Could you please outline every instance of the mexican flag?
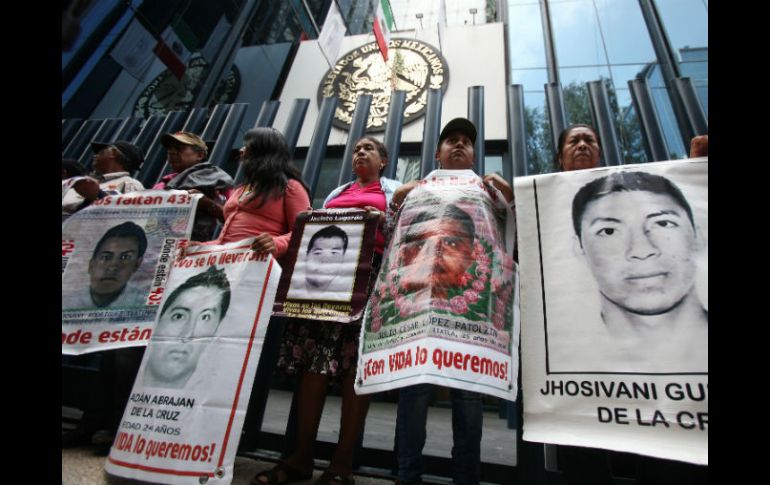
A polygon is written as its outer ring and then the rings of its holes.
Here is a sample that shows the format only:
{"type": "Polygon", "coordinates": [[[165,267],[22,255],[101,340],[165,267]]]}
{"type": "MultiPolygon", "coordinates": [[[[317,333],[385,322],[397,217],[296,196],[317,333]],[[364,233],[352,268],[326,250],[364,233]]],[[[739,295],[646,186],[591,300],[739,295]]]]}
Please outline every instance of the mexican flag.
{"type": "Polygon", "coordinates": [[[380,50],[386,62],[388,59],[388,47],[390,39],[390,33],[395,27],[392,13],[388,0],[379,0],[379,1],[374,21],[374,33],[380,50]]]}

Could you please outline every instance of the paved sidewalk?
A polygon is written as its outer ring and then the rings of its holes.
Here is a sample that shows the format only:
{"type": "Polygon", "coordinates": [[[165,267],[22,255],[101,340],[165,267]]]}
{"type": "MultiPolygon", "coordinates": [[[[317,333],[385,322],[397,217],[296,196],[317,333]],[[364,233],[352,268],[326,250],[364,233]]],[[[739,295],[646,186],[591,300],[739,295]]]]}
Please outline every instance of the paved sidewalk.
{"type": "MultiPolygon", "coordinates": [[[[109,475],[103,470],[106,457],[94,455],[95,446],[82,447],[62,450],[62,485],[123,485],[148,483],[141,481],[121,478],[109,475]]],[[[236,456],[232,485],[248,485],[256,473],[274,466],[275,463],[236,456]]],[[[355,475],[356,485],[379,485],[392,484],[392,481],[359,476],[355,475]]],[[[299,485],[312,485],[312,479],[302,482],[295,482],[299,485]]],[[[315,470],[314,479],[318,478],[323,470],[315,470]]]]}
{"type": "MultiPolygon", "coordinates": [[[[62,485],[71,485],[134,484],[142,482],[109,476],[103,471],[106,457],[94,455],[95,445],[62,450],[62,485]]],[[[484,426],[482,440],[482,462],[515,467],[516,461],[516,432],[507,428],[505,420],[497,417],[495,413],[487,411],[484,415],[484,426]]],[[[364,444],[366,448],[391,451],[393,447],[396,413],[395,403],[372,402],[367,417],[364,444]]],[[[424,451],[425,455],[447,458],[451,457],[452,433],[450,409],[431,407],[427,423],[428,437],[424,451]]],[[[289,391],[272,390],[268,399],[262,431],[280,434],[284,433],[292,396],[289,391]]],[[[318,439],[323,442],[334,443],[338,440],[340,413],[340,397],[328,396],[319,428],[318,439]]],[[[247,457],[236,457],[233,485],[247,485],[256,473],[274,466],[273,462],[254,459],[247,457]]],[[[378,479],[356,475],[356,485],[373,485],[394,483],[390,480],[378,479]]],[[[448,478],[424,476],[433,483],[452,483],[448,478]]],[[[68,414],[79,417],[79,411],[68,409],[68,414]]],[[[63,421],[63,429],[74,425],[63,421]]],[[[316,470],[314,478],[319,477],[323,470],[316,470]]],[[[322,466],[324,462],[316,460],[317,466],[322,466]]],[[[311,480],[299,483],[313,484],[311,480]]]]}

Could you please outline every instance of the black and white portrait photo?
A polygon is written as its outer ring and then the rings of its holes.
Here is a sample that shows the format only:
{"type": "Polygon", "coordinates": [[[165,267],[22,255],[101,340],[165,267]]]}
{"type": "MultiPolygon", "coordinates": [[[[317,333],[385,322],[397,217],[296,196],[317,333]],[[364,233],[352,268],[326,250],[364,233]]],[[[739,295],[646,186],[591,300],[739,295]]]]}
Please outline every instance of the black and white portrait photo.
{"type": "Polygon", "coordinates": [[[107,229],[98,241],[87,263],[88,285],[77,288],[72,292],[63,291],[63,307],[72,308],[117,308],[142,305],[147,293],[147,285],[138,285],[133,277],[142,264],[148,243],[144,229],[132,221],[127,221],[107,229]]]}
{"type": "Polygon", "coordinates": [[[156,324],[154,339],[149,347],[143,382],[144,386],[177,389],[185,388],[198,367],[201,356],[227,314],[230,305],[231,293],[230,284],[224,269],[218,269],[214,266],[189,278],[185,282],[173,289],[165,300],[156,324]]]}
{"type": "Polygon", "coordinates": [[[548,371],[577,373],[708,374],[708,255],[707,164],[664,163],[639,166],[574,172],[554,177],[536,186],[538,232],[530,235],[530,244],[538,242],[541,251],[542,295],[542,307],[548,371]]]}
{"type": "Polygon", "coordinates": [[[325,224],[307,223],[305,227],[287,296],[288,299],[334,301],[349,302],[352,297],[353,287],[361,249],[363,224],[325,224]]]}

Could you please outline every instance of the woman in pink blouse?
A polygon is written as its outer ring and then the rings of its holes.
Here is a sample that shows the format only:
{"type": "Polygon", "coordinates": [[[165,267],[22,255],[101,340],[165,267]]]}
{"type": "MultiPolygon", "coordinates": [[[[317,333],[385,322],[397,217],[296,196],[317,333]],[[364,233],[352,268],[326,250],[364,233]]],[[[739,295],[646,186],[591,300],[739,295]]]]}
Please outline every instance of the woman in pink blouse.
{"type": "MultiPolygon", "coordinates": [[[[292,163],[286,142],[282,134],[273,128],[254,128],[244,133],[244,146],[241,150],[241,163],[245,182],[231,193],[223,208],[224,224],[218,238],[207,244],[225,244],[256,236],[252,249],[261,253],[271,253],[282,267],[296,218],[300,212],[311,209],[309,190],[301,179],[301,173],[292,163]]],[[[270,379],[273,373],[284,328],[284,318],[273,317],[269,322],[263,345],[243,428],[253,430],[261,425],[262,417],[268,396],[270,379]]]]}
{"type": "Polygon", "coordinates": [[[311,210],[309,190],[301,179],[301,172],[290,162],[290,155],[283,135],[273,128],[255,128],[246,132],[244,136],[245,145],[241,150],[241,162],[244,175],[244,184],[233,191],[224,206],[224,225],[218,238],[210,243],[219,244],[229,243],[256,236],[252,249],[258,252],[271,253],[280,264],[286,252],[296,217],[302,211],[311,210]]]}

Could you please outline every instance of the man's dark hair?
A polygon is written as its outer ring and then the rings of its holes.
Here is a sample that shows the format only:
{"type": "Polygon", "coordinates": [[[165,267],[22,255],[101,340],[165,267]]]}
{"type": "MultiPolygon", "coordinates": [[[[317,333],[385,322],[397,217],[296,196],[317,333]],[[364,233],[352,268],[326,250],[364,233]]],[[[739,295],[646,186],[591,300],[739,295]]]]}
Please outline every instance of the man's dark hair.
{"type": "Polygon", "coordinates": [[[311,238],[309,242],[307,247],[306,254],[309,254],[316,240],[320,238],[335,238],[333,237],[341,238],[343,242],[343,253],[345,253],[347,249],[348,245],[348,237],[344,230],[335,225],[331,225],[325,227],[314,234],[311,238]]]}
{"type": "Polygon", "coordinates": [[[126,221],[109,229],[101,238],[98,242],[93,252],[91,260],[94,260],[99,252],[103,244],[110,238],[133,238],[137,241],[138,249],[138,257],[141,258],[145,253],[147,246],[147,239],[144,230],[136,224],[130,221],[126,221]]]}
{"type": "Polygon", "coordinates": [[[475,227],[472,218],[464,211],[453,205],[446,205],[443,210],[431,211],[423,211],[409,221],[409,226],[404,239],[404,243],[410,243],[419,238],[415,233],[417,224],[431,220],[447,218],[452,219],[460,223],[464,232],[473,240],[475,240],[475,227]]]}
{"type": "Polygon", "coordinates": [[[221,269],[212,266],[204,272],[195,275],[186,280],[183,284],[177,287],[168,297],[165,302],[160,315],[163,316],[168,308],[169,309],[177,298],[183,293],[188,290],[197,287],[209,287],[223,290],[220,303],[220,322],[224,317],[229,307],[231,291],[229,281],[223,268],[221,269]]]}
{"type": "Polygon", "coordinates": [[[578,191],[573,199],[572,208],[572,217],[575,234],[581,239],[581,220],[588,204],[605,196],[617,192],[643,191],[670,196],[685,210],[693,228],[695,228],[694,220],[690,206],[680,189],[669,180],[664,177],[644,172],[634,171],[614,172],[609,175],[592,181],[585,185],[578,191]]]}

